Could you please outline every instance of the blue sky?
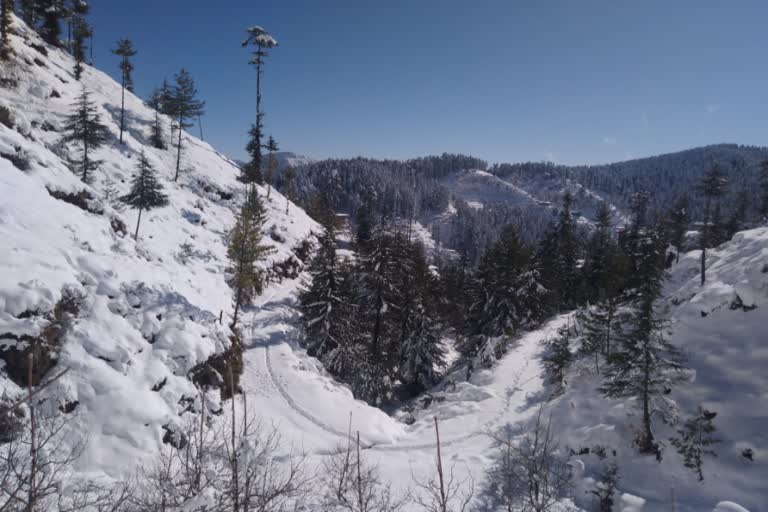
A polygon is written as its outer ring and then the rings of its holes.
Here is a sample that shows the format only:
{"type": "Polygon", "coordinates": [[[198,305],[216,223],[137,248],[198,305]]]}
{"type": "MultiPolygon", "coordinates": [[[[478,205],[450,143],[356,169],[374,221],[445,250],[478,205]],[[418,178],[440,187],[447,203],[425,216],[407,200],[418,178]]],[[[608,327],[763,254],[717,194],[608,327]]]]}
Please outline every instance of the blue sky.
{"type": "Polygon", "coordinates": [[[152,87],[184,66],[191,71],[208,106],[203,122],[207,140],[228,154],[243,158],[247,131],[255,112],[255,72],[247,64],[248,52],[240,47],[247,25],[262,24],[281,44],[271,52],[263,79],[267,129],[283,148],[316,158],[355,156],[402,158],[446,152],[465,152],[493,161],[551,160],[560,163],[605,163],[723,141],[765,146],[768,133],[768,1],[539,1],[481,0],[475,1],[379,0],[228,0],[217,2],[194,0],[92,1],[96,65],[117,77],[117,59],[108,52],[115,39],[132,37],[140,53],[135,57],[137,92],[145,97],[152,87]]]}

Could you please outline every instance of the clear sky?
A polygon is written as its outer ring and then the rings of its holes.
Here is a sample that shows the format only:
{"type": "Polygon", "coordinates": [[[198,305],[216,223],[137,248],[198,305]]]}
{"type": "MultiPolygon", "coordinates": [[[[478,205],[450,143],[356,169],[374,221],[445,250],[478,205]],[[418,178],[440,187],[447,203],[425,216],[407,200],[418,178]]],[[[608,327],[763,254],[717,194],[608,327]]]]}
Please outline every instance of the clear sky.
{"type": "Polygon", "coordinates": [[[220,0],[92,0],[96,65],[117,76],[117,58],[108,51],[118,37],[132,37],[140,53],[135,58],[137,92],[144,96],[165,77],[171,78],[182,66],[190,70],[208,107],[203,122],[207,140],[231,156],[243,158],[247,131],[255,113],[255,73],[248,63],[248,52],[240,47],[247,26],[260,24],[279,40],[265,67],[264,94],[267,133],[273,133],[281,148],[316,158],[355,156],[402,158],[446,152],[463,152],[494,161],[551,160],[560,163],[603,163],[721,142],[767,145],[768,130],[768,1],[664,1],[362,0],[220,0]]]}

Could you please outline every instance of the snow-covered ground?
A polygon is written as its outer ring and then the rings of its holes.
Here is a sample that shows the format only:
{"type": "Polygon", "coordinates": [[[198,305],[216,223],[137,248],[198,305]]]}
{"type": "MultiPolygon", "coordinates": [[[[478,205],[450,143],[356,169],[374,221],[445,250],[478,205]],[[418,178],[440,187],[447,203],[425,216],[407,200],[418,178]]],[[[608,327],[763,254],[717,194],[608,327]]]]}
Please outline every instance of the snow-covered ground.
{"type": "MultiPolygon", "coordinates": [[[[71,371],[47,392],[61,400],[79,401],[71,428],[89,438],[78,470],[124,477],[158,453],[165,425],[178,421],[184,399],[198,395],[186,372],[226,346],[232,294],[225,282],[225,238],[243,193],[234,164],[205,143],[189,136],[179,183],[173,183],[174,153],[150,148],[147,142],[154,113],[130,93],[126,98],[130,127],[123,147],[113,140],[95,154],[104,161],[93,185],[83,185],[56,153],[63,119],[81,88],[70,73],[74,63],[63,52],[52,50],[47,58],[15,37],[18,55],[32,63],[18,72],[20,87],[0,90],[0,105],[9,107],[17,121],[14,130],[0,124],[0,154],[29,156],[30,169],[22,170],[0,157],[0,303],[0,334],[37,334],[46,323],[39,314],[51,310],[67,286],[84,296],[82,307],[61,351],[58,365],[71,371]],[[160,173],[171,205],[145,214],[138,242],[112,229],[112,216],[125,221],[130,234],[136,212],[115,210],[103,200],[108,177],[124,194],[141,150],[160,173]],[[90,213],[52,197],[46,189],[68,192],[87,190],[102,213],[90,213]],[[224,326],[217,320],[224,311],[224,326]]],[[[434,418],[439,418],[444,461],[455,466],[459,479],[471,474],[479,488],[493,455],[491,435],[508,424],[523,428],[545,401],[562,445],[577,450],[600,443],[620,466],[621,510],[671,510],[670,498],[673,487],[679,511],[724,510],[740,510],[731,501],[755,512],[764,509],[768,492],[768,349],[761,329],[768,320],[766,304],[768,228],[739,233],[734,241],[710,253],[709,280],[704,289],[697,286],[697,252],[686,254],[674,268],[667,289],[672,340],[687,349],[696,378],[671,394],[686,413],[699,404],[717,411],[720,433],[719,458],[705,461],[705,483],[699,484],[668,445],[662,463],[636,456],[630,441],[636,417],[630,403],[601,399],[595,392],[596,380],[585,366],[572,374],[566,394],[549,403],[540,358],[544,342],[571,319],[563,315],[511,342],[509,351],[493,369],[476,370],[467,382],[458,370],[425,401],[390,416],[355,399],[298,346],[296,298],[299,279],[272,283],[245,317],[245,366],[242,384],[251,410],[278,426],[284,441],[304,449],[314,462],[344,441],[350,425],[359,432],[367,456],[379,464],[383,476],[401,490],[411,485],[412,476],[431,475],[435,451],[434,418]],[[744,449],[752,449],[753,462],[742,456],[744,449]]],[[[271,261],[282,261],[317,226],[299,209],[272,190],[268,222],[286,241],[276,242],[271,261]]],[[[121,89],[108,75],[87,67],[83,79],[115,139],[121,89]]],[[[604,462],[592,455],[577,456],[573,501],[584,504],[586,487],[604,462]]],[[[0,394],[20,395],[19,387],[0,375],[0,394]]],[[[498,183],[500,193],[509,194],[509,184],[498,183]]],[[[418,228],[419,235],[428,240],[428,229],[418,228]]],[[[658,429],[663,441],[672,430],[658,429]]]]}

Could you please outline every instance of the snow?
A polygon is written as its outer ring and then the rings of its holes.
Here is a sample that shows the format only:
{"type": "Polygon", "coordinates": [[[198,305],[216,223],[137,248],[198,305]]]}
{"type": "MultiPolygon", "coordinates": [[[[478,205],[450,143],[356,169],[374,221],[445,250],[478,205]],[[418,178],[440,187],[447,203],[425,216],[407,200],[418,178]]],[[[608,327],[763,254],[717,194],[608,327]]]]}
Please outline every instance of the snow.
{"type": "MultiPolygon", "coordinates": [[[[174,154],[147,146],[148,131],[155,114],[132,94],[125,95],[130,123],[124,147],[113,141],[95,154],[104,161],[92,186],[83,185],[55,152],[61,134],[41,129],[44,121],[58,127],[81,88],[71,77],[72,59],[55,49],[46,58],[14,37],[19,56],[46,64],[23,72],[18,90],[0,89],[0,102],[13,110],[19,132],[0,125],[0,153],[14,153],[17,147],[29,155],[31,169],[22,172],[0,157],[0,238],[7,249],[0,254],[0,333],[34,334],[46,324],[39,316],[21,313],[50,311],[68,287],[84,295],[80,314],[59,356],[58,367],[71,369],[47,394],[80,402],[71,429],[88,437],[88,446],[76,468],[83,473],[126,477],[153,458],[161,446],[162,426],[179,420],[181,398],[199,394],[186,375],[190,368],[226,347],[232,294],[225,281],[226,258],[225,237],[243,193],[235,164],[207,144],[187,134],[182,177],[173,184],[174,154]],[[107,177],[124,193],[141,149],[160,173],[171,205],[145,213],[138,243],[111,230],[111,217],[122,219],[131,232],[135,211],[118,212],[100,200],[104,214],[93,214],[53,198],[45,188],[70,192],[89,190],[99,203],[107,177]],[[185,265],[178,260],[183,243],[191,243],[195,251],[185,265]],[[49,97],[54,87],[62,98],[49,97]],[[151,389],[166,378],[161,390],[151,389]]],[[[701,404],[718,412],[719,458],[705,460],[705,483],[699,484],[668,445],[662,463],[635,454],[631,439],[637,419],[632,402],[603,399],[596,391],[597,382],[586,365],[570,374],[567,393],[551,401],[540,358],[545,342],[573,319],[568,315],[556,317],[539,329],[510,340],[508,352],[493,369],[476,369],[467,382],[465,368],[458,368],[411,411],[400,410],[390,415],[356,400],[299,347],[296,300],[300,279],[272,283],[244,317],[245,369],[241,382],[250,407],[278,427],[284,440],[301,448],[316,462],[346,439],[348,430],[359,431],[366,453],[398,490],[412,486],[411,477],[432,474],[435,450],[434,417],[439,419],[444,462],[455,467],[457,479],[472,475],[479,488],[493,455],[491,435],[508,425],[523,430],[542,404],[551,415],[562,447],[605,446],[620,466],[620,511],[670,510],[670,492],[673,487],[680,512],[762,510],[768,478],[768,373],[768,352],[762,335],[766,321],[768,227],[737,234],[733,241],[709,253],[708,282],[702,289],[697,282],[698,252],[688,253],[673,268],[666,292],[672,340],[688,350],[695,379],[675,390],[672,396],[686,412],[701,404]],[[754,462],[740,456],[747,447],[754,452],[754,462]]],[[[272,189],[267,226],[274,224],[286,242],[270,242],[276,249],[271,261],[287,259],[293,246],[319,227],[294,204],[285,215],[286,199],[272,189]]],[[[120,86],[106,75],[87,66],[83,77],[112,133],[116,137],[120,86]]],[[[486,172],[463,173],[458,185],[484,202],[489,179],[495,192],[526,202],[535,200],[486,172]]],[[[593,481],[603,462],[597,455],[574,456],[579,490],[593,481]]],[[[20,395],[21,390],[9,380],[0,376],[0,394],[20,395]]],[[[583,492],[574,494],[560,509],[586,506],[583,492]]],[[[413,232],[429,245],[429,230],[417,223],[413,232]]],[[[659,427],[658,438],[664,442],[673,430],[659,427]]]]}

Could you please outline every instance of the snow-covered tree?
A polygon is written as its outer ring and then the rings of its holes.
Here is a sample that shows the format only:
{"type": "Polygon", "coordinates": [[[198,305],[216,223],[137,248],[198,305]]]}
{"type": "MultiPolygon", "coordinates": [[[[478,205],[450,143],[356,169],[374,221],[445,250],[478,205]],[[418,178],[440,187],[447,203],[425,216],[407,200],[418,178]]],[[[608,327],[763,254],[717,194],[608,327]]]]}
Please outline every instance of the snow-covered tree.
{"type": "Polygon", "coordinates": [[[708,455],[714,457],[718,456],[711,447],[721,441],[712,435],[717,431],[713,423],[717,413],[703,408],[699,406],[695,416],[687,419],[678,431],[678,436],[670,440],[672,444],[683,458],[685,467],[692,469],[698,476],[699,482],[704,480],[702,469],[704,456],[708,455]]]}
{"type": "Polygon", "coordinates": [[[112,53],[121,57],[120,63],[122,92],[121,99],[120,124],[120,133],[119,140],[122,145],[123,142],[123,133],[125,129],[125,90],[133,92],[133,82],[132,78],[133,64],[130,59],[137,53],[131,40],[127,39],[121,39],[117,41],[115,49],[112,50],[112,53]]]}
{"type": "Polygon", "coordinates": [[[161,88],[156,88],[153,91],[147,103],[149,107],[154,110],[154,121],[151,128],[150,142],[155,148],[163,150],[166,149],[166,144],[164,139],[162,122],[160,115],[163,110],[163,106],[164,96],[161,88]]]}
{"type": "Polygon", "coordinates": [[[302,292],[299,298],[303,315],[304,330],[306,335],[308,354],[323,359],[327,354],[343,344],[351,343],[351,323],[355,315],[349,294],[350,278],[348,269],[337,258],[335,235],[332,225],[328,225],[319,237],[319,247],[307,270],[311,280],[309,287],[302,292]]]}
{"type": "Polygon", "coordinates": [[[174,177],[174,181],[178,180],[181,167],[181,162],[183,143],[183,130],[192,126],[189,120],[199,118],[204,112],[205,102],[197,99],[197,91],[194,80],[191,75],[187,70],[183,69],[175,76],[175,85],[171,88],[167,103],[168,103],[167,110],[176,121],[178,133],[177,136],[177,148],[176,169],[174,177]]]}
{"type": "Polygon", "coordinates": [[[261,294],[265,285],[264,272],[256,265],[274,250],[271,246],[262,245],[263,230],[266,219],[266,213],[263,203],[258,194],[249,194],[238,214],[235,225],[230,234],[228,248],[228,256],[232,266],[232,277],[229,284],[235,289],[234,303],[233,326],[237,325],[238,315],[243,305],[250,303],[253,297],[261,294]]]}
{"type": "Polygon", "coordinates": [[[165,206],[168,204],[168,198],[163,192],[163,188],[158,179],[156,170],[150,164],[144,152],[143,151],[140,155],[135,176],[133,177],[131,191],[120,199],[131,207],[138,210],[138,215],[134,239],[137,239],[141,217],[143,211],[165,206]]]}
{"type": "Polygon", "coordinates": [[[412,310],[406,323],[406,334],[401,346],[401,378],[403,382],[414,396],[422,391],[431,387],[437,382],[439,369],[445,366],[445,351],[441,343],[441,332],[440,327],[426,310],[422,304],[418,303],[412,310]]]}
{"type": "Polygon", "coordinates": [[[60,46],[61,29],[60,22],[64,18],[66,11],[64,0],[36,0],[35,7],[38,19],[42,19],[42,24],[40,28],[40,33],[43,39],[49,44],[56,47],[60,46]]]}
{"type": "Polygon", "coordinates": [[[73,162],[76,168],[80,172],[82,181],[86,183],[90,182],[89,172],[97,168],[101,161],[93,160],[90,153],[104,145],[109,138],[110,134],[106,126],[101,123],[101,117],[95,104],[91,99],[87,90],[83,88],[82,92],[73,106],[73,111],[67,118],[64,128],[65,135],[62,139],[63,143],[74,142],[80,143],[81,149],[81,158],[73,162]]]}
{"type": "Polygon", "coordinates": [[[622,318],[618,311],[621,299],[617,296],[612,296],[604,299],[593,306],[587,306],[578,313],[578,320],[581,332],[582,342],[580,353],[594,358],[596,373],[600,372],[599,361],[600,356],[609,359],[612,352],[612,342],[621,334],[622,318]]]}
{"type": "Polygon", "coordinates": [[[10,37],[12,21],[12,16],[14,4],[14,0],[0,0],[0,60],[7,60],[11,54],[11,48],[10,37]]]}
{"type": "Polygon", "coordinates": [[[674,203],[674,205],[668,214],[668,232],[671,244],[676,250],[676,261],[679,261],[680,254],[684,249],[690,222],[689,215],[689,201],[687,196],[683,196],[674,203]]]}
{"type": "Polygon", "coordinates": [[[270,135],[267,141],[265,148],[268,152],[267,164],[265,176],[265,181],[267,188],[267,199],[269,199],[274,180],[277,164],[277,162],[275,153],[280,150],[277,143],[271,135],[270,135]]]}
{"type": "Polygon", "coordinates": [[[598,479],[595,488],[589,491],[595,498],[597,512],[613,512],[614,508],[614,498],[617,490],[617,486],[619,479],[618,466],[612,463],[605,466],[598,479]]]}
{"type": "Polygon", "coordinates": [[[559,394],[563,389],[566,384],[566,375],[568,370],[574,359],[574,355],[571,349],[571,337],[570,326],[559,328],[556,336],[555,336],[548,342],[546,351],[542,357],[544,367],[549,377],[549,381],[556,386],[555,394],[559,394]]]}
{"type": "Polygon", "coordinates": [[[636,439],[641,452],[661,455],[651,427],[653,415],[661,415],[663,419],[669,419],[671,404],[667,397],[672,385],[680,380],[683,368],[681,352],[664,337],[665,322],[656,311],[656,302],[660,296],[664,278],[662,241],[657,232],[647,231],[637,239],[637,287],[630,295],[630,310],[629,317],[604,370],[604,381],[601,389],[607,396],[615,398],[633,398],[638,401],[642,410],[641,428],[636,439]]]}
{"type": "Polygon", "coordinates": [[[580,250],[575,220],[573,214],[573,197],[569,191],[562,196],[562,204],[557,221],[544,237],[539,248],[539,259],[541,263],[545,286],[551,291],[554,304],[557,309],[563,310],[572,308],[580,301],[581,295],[580,285],[581,281],[578,266],[578,261],[580,257],[580,250]]]}

